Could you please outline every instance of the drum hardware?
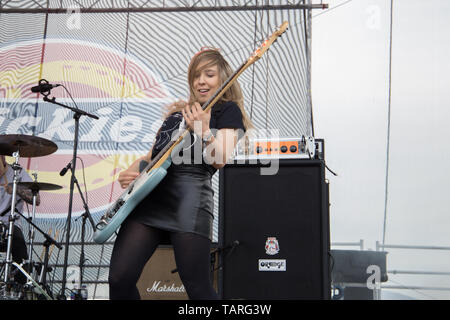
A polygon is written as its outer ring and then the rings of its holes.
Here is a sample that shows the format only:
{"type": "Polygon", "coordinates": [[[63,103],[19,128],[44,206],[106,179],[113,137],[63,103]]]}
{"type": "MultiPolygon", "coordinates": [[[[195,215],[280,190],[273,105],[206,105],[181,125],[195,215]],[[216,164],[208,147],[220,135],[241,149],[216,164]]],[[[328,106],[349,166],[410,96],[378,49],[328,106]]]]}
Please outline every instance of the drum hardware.
{"type": "Polygon", "coordinates": [[[51,296],[32,278],[20,265],[15,262],[13,262],[13,265],[23,273],[27,278],[33,284],[36,289],[45,296],[47,300],[53,300],[51,296]]]}
{"type": "MultiPolygon", "coordinates": [[[[40,270],[39,284],[43,287],[47,287],[46,279],[46,275],[48,270],[49,270],[48,266],[49,258],[49,247],[54,244],[58,249],[62,250],[62,246],[58,242],[32,222],[32,218],[27,218],[16,209],[16,213],[20,215],[24,220],[28,222],[31,226],[33,228],[39,232],[44,236],[45,240],[43,244],[44,248],[45,248],[44,253],[44,261],[40,270]]],[[[31,255],[29,258],[29,268],[32,269],[33,265],[31,255]]],[[[54,190],[62,188],[61,186],[55,185],[51,185],[54,190]]],[[[22,269],[22,273],[28,278],[32,277],[22,269]]],[[[38,185],[38,183],[33,183],[32,187],[38,185]]],[[[33,280],[33,284],[38,283],[33,280]]],[[[49,184],[44,184],[48,186],[49,184]]],[[[43,295],[47,296],[46,294],[43,295]]]]}
{"type": "MultiPolygon", "coordinates": [[[[19,182],[19,174],[22,169],[19,163],[20,156],[27,157],[38,157],[50,154],[57,150],[57,145],[46,139],[34,136],[13,134],[14,135],[0,135],[0,154],[14,157],[14,163],[10,165],[14,172],[13,181],[7,187],[12,187],[10,212],[7,235],[6,256],[4,270],[4,282],[2,285],[2,296],[0,293],[0,299],[15,299],[20,298],[20,292],[16,288],[18,284],[13,281],[12,274],[12,265],[17,266],[15,272],[21,271],[27,279],[31,281],[39,291],[44,291],[22,267],[12,260],[12,249],[14,222],[17,218],[14,214],[18,213],[37,230],[43,232],[39,228],[21,214],[16,207],[18,201],[16,201],[18,188],[24,186],[31,189],[33,193],[33,216],[35,211],[38,188],[36,190],[37,182],[32,182],[32,186],[24,182],[19,182]]],[[[30,259],[28,266],[32,269],[32,263],[30,259]]],[[[43,294],[48,298],[50,298],[47,293],[43,294]]]]}
{"type": "Polygon", "coordinates": [[[7,234],[7,227],[1,220],[0,223],[0,246],[4,244],[6,244],[7,234]]]}
{"type": "Polygon", "coordinates": [[[14,171],[13,183],[9,185],[12,187],[12,196],[9,223],[8,237],[4,281],[6,284],[10,279],[10,275],[12,260],[12,242],[15,216],[16,199],[17,195],[18,177],[19,174],[22,169],[18,162],[21,155],[25,157],[38,157],[50,154],[57,150],[56,144],[46,139],[34,136],[11,134],[13,135],[0,135],[0,144],[4,146],[10,146],[2,151],[5,155],[10,155],[11,148],[17,150],[11,154],[15,160],[11,166],[14,171]]]}
{"type": "Polygon", "coordinates": [[[18,300],[21,298],[21,294],[20,289],[18,285],[12,282],[1,287],[0,294],[0,300],[18,300]]]}
{"type": "MultiPolygon", "coordinates": [[[[33,285],[39,286],[38,290],[42,292],[44,290],[41,288],[47,288],[46,277],[47,272],[50,270],[48,266],[49,258],[49,246],[54,245],[61,250],[62,248],[60,244],[50,236],[43,231],[31,221],[31,218],[27,218],[21,213],[16,209],[16,213],[20,215],[24,219],[34,228],[42,234],[46,240],[44,241],[43,245],[45,249],[44,254],[44,263],[36,263],[36,269],[40,272],[40,276],[38,282],[32,281],[33,285]]],[[[25,270],[21,265],[19,269],[26,277],[28,279],[32,278],[25,270]]],[[[31,273],[32,269],[35,264],[31,262],[31,258],[26,264],[31,273]]],[[[13,262],[13,265],[18,265],[17,263],[13,262]]],[[[47,297],[47,293],[43,295],[47,297]]]]}
{"type": "MultiPolygon", "coordinates": [[[[23,217],[26,221],[30,223],[29,248],[29,259],[27,262],[27,268],[29,273],[33,272],[32,271],[33,263],[32,259],[35,229],[34,225],[31,221],[35,221],[35,215],[37,203],[37,196],[40,190],[55,190],[62,189],[62,186],[54,184],[48,183],[36,182],[37,175],[36,173],[32,174],[36,181],[30,182],[18,182],[18,188],[24,188],[28,189],[32,192],[33,196],[32,213],[32,217],[26,218],[18,211],[15,212],[23,217]]],[[[10,182],[9,186],[13,185],[10,182]]],[[[43,233],[43,231],[40,232],[43,233]]]]}
{"type": "MultiPolygon", "coordinates": [[[[29,267],[28,272],[32,274],[33,268],[32,256],[33,254],[33,248],[35,231],[33,225],[30,225],[29,233],[29,244],[28,267],[29,267]]],[[[32,221],[35,221],[35,214],[37,203],[37,201],[38,189],[32,188],[34,189],[31,189],[33,195],[32,208],[32,218],[31,216],[32,221]]],[[[37,182],[37,173],[33,173],[34,181],[35,182],[37,182]]]]}
{"type": "MultiPolygon", "coordinates": [[[[49,260],[51,256],[53,251],[54,245],[51,245],[51,248],[49,249],[45,247],[40,256],[40,261],[44,261],[44,264],[43,262],[39,262],[35,264],[35,269],[39,274],[38,283],[42,283],[41,284],[45,283],[45,287],[47,288],[48,286],[46,283],[46,276],[47,272],[51,272],[52,268],[48,266],[48,260],[49,260]],[[45,261],[44,256],[47,256],[47,267],[45,267],[45,261]]],[[[58,236],[59,231],[57,230],[54,235],[54,238],[57,238],[58,236]]],[[[49,229],[48,233],[52,235],[52,229],[49,229]]]]}
{"type": "MultiPolygon", "coordinates": [[[[56,101],[55,97],[49,98],[48,97],[50,90],[44,92],[41,90],[40,92],[43,96],[43,100],[50,103],[63,107],[70,110],[74,113],[73,118],[75,122],[74,142],[72,163],[71,167],[72,173],[70,185],[69,203],[66,232],[65,251],[63,269],[62,286],[60,294],[58,295],[58,299],[62,300],[66,300],[65,292],[67,275],[68,257],[72,215],[73,197],[75,181],[75,175],[77,155],[78,144],[79,130],[79,121],[82,116],[86,116],[98,120],[99,118],[98,116],[91,114],[79,109],[74,101],[75,108],[60,103],[56,101]]],[[[45,82],[49,83],[44,79],[39,80],[39,85],[45,82]]]]}
{"type": "MultiPolygon", "coordinates": [[[[33,199],[32,218],[27,218],[22,215],[19,211],[15,211],[22,217],[30,224],[32,232],[33,237],[30,237],[30,250],[29,260],[28,262],[31,269],[32,267],[32,248],[34,237],[34,229],[38,230],[42,234],[46,240],[44,242],[43,246],[45,247],[44,264],[44,273],[43,279],[38,280],[41,284],[46,285],[46,279],[45,275],[48,268],[48,260],[49,256],[48,251],[49,246],[53,244],[61,250],[63,248],[54,239],[43,231],[32,222],[35,216],[36,202],[37,195],[40,190],[46,191],[62,189],[62,186],[54,184],[49,183],[37,182],[36,180],[32,182],[22,182],[18,183],[18,187],[24,187],[32,191],[33,199]]],[[[36,179],[37,174],[34,174],[36,179]]],[[[42,279],[42,272],[41,277],[42,279]]]]}
{"type": "Polygon", "coordinates": [[[14,169],[14,174],[12,186],[12,193],[11,208],[9,220],[8,234],[7,239],[8,239],[7,244],[6,260],[4,276],[4,282],[7,283],[10,281],[10,277],[12,261],[12,245],[14,225],[15,216],[16,208],[16,200],[18,179],[18,175],[21,169],[21,168],[18,162],[19,160],[19,152],[17,151],[13,153],[13,157],[15,158],[15,162],[10,166],[14,169]]]}

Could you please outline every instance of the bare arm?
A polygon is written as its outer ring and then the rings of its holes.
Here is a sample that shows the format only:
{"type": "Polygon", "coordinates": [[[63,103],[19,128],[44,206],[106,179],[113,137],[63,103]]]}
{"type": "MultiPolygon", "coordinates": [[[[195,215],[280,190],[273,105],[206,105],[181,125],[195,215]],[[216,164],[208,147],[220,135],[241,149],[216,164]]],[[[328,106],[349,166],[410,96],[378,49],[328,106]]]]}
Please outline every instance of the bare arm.
{"type": "MultiPolygon", "coordinates": [[[[17,196],[18,196],[24,201],[29,204],[33,204],[33,194],[31,190],[30,189],[19,186],[17,188],[17,196]]],[[[12,194],[12,186],[6,184],[1,185],[6,189],[7,194],[12,194]]],[[[41,205],[40,204],[40,196],[41,195],[37,194],[36,203],[37,206],[41,205]]]]}
{"type": "MultiPolygon", "coordinates": [[[[217,169],[223,168],[232,154],[238,140],[237,129],[228,128],[224,128],[217,131],[216,136],[212,136],[207,142],[207,146],[206,150],[205,159],[208,163],[217,169]]],[[[211,108],[207,113],[203,110],[199,103],[195,102],[192,106],[186,106],[182,111],[182,113],[187,125],[200,137],[206,137],[210,135],[211,131],[209,127],[211,116],[211,108]]]]}
{"type": "MultiPolygon", "coordinates": [[[[0,161],[0,178],[4,177],[5,183],[1,185],[6,189],[7,194],[12,194],[12,186],[8,185],[8,182],[5,175],[8,168],[8,166],[4,160],[4,159],[3,155],[0,161]]],[[[31,190],[30,189],[19,186],[17,188],[17,195],[23,200],[27,203],[32,204],[33,202],[33,194],[31,190]]],[[[37,194],[36,205],[39,206],[40,204],[40,196],[41,195],[37,194]]]]}
{"type": "Polygon", "coordinates": [[[118,179],[118,181],[122,188],[127,188],[130,183],[139,175],[139,165],[142,160],[149,162],[151,158],[152,154],[152,153],[151,149],[148,154],[145,156],[141,157],[136,160],[125,170],[120,172],[118,179]]]}
{"type": "MultiPolygon", "coordinates": [[[[19,186],[17,189],[17,194],[26,202],[30,204],[34,203],[33,202],[33,194],[31,190],[27,188],[24,188],[19,186]]],[[[40,196],[38,192],[36,199],[36,205],[39,206],[40,204],[40,196]]],[[[10,187],[8,186],[8,188],[12,188],[10,187]]],[[[10,193],[9,191],[8,189],[8,193],[10,193]]],[[[12,189],[11,192],[12,194],[12,189]]]]}
{"type": "Polygon", "coordinates": [[[229,160],[237,143],[238,138],[236,129],[221,129],[217,131],[216,136],[212,136],[210,140],[207,142],[206,147],[205,160],[216,169],[219,169],[225,166],[227,161],[229,160]]]}

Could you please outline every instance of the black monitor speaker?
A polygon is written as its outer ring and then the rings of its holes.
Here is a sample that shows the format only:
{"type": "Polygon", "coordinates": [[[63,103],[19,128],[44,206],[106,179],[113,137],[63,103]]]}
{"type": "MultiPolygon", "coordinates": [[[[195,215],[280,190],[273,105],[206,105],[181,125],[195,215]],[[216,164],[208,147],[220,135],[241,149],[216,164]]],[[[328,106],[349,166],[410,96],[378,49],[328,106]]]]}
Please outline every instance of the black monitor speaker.
{"type": "Polygon", "coordinates": [[[323,160],[289,159],[280,159],[276,173],[270,167],[275,164],[249,163],[237,163],[229,164],[220,170],[219,201],[219,244],[222,249],[220,257],[221,270],[219,274],[219,293],[223,299],[329,299],[331,294],[329,264],[329,213],[328,184],[325,178],[325,166],[323,160]]]}

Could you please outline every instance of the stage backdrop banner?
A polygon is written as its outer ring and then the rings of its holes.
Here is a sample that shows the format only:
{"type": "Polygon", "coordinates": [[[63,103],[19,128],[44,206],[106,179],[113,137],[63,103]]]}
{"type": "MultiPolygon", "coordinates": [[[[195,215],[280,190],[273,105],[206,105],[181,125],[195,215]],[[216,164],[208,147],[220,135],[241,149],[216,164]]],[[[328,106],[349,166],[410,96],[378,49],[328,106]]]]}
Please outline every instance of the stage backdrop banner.
{"type": "MultiPolygon", "coordinates": [[[[20,158],[20,164],[30,174],[36,173],[39,182],[47,182],[64,186],[61,190],[41,192],[41,204],[36,211],[35,223],[61,243],[65,242],[69,201],[70,171],[60,177],[60,172],[72,159],[75,121],[71,110],[43,101],[42,96],[29,90],[41,79],[60,86],[52,89],[49,96],[59,103],[78,108],[98,116],[98,121],[82,115],[80,123],[77,165],[75,173],[94,221],[98,222],[110,203],[116,200],[122,191],[117,181],[118,173],[151,149],[155,135],[162,122],[166,106],[180,99],[188,99],[187,70],[190,58],[204,46],[219,48],[234,70],[238,68],[268,36],[285,21],[289,21],[289,29],[258,62],[244,72],[238,80],[244,92],[246,110],[257,129],[277,129],[281,136],[291,137],[312,136],[312,123],[309,81],[310,56],[308,42],[309,15],[302,10],[240,11],[144,12],[114,12],[92,13],[69,10],[65,13],[2,13],[0,23],[0,134],[14,134],[33,135],[47,139],[57,144],[58,150],[51,155],[33,158],[20,158]]],[[[109,261],[115,235],[104,246],[93,243],[93,227],[86,221],[85,266],[82,280],[88,284],[89,297],[107,298],[106,287],[109,261]]],[[[78,190],[74,189],[69,264],[74,273],[68,275],[69,285],[76,286],[81,245],[82,215],[85,211],[78,190]]],[[[50,259],[54,271],[47,277],[56,296],[60,287],[64,251],[52,247],[50,259]]],[[[218,240],[218,173],[213,178],[215,201],[214,241],[218,240]]],[[[34,260],[43,259],[43,248],[37,244],[34,260]]],[[[37,232],[34,242],[42,243],[45,239],[37,232]]],[[[28,240],[29,226],[23,221],[24,231],[28,240]]],[[[96,1],[94,6],[104,7],[107,1],[96,1]]],[[[24,206],[25,215],[31,214],[31,206],[24,206]]],[[[36,1],[24,1],[32,8],[36,1]]]]}

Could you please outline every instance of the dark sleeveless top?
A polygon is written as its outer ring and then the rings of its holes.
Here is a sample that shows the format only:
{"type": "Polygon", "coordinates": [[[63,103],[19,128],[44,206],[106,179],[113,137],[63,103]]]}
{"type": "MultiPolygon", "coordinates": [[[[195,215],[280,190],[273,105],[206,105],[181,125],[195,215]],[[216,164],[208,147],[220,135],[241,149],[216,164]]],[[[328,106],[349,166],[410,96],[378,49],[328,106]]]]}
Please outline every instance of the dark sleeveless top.
{"type": "MultiPolygon", "coordinates": [[[[211,177],[218,170],[203,161],[202,152],[202,141],[192,133],[186,140],[182,150],[173,162],[169,168],[166,176],[160,183],[133,211],[128,218],[153,227],[174,232],[191,232],[212,239],[212,229],[214,205],[213,197],[214,193],[211,183],[211,177]]],[[[241,111],[235,102],[225,102],[214,105],[211,112],[210,128],[218,130],[225,128],[244,129],[241,111]]],[[[166,118],[156,137],[154,146],[152,150],[152,159],[160,152],[171,139],[173,133],[177,130],[183,118],[179,111],[166,118]]]]}

